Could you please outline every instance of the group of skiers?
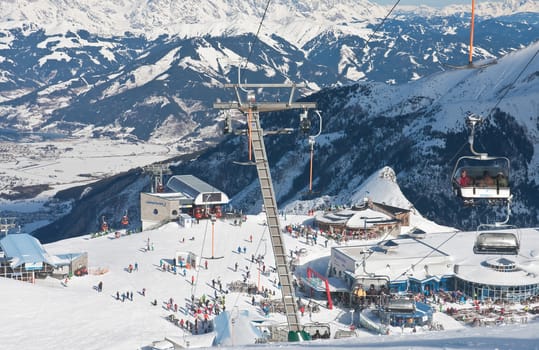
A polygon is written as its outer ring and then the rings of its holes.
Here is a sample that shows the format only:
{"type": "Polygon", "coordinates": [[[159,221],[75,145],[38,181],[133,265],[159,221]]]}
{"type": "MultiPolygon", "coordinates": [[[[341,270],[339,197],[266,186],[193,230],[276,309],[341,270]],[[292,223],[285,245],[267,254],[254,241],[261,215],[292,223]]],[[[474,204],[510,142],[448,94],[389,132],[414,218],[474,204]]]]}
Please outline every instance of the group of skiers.
{"type": "Polygon", "coordinates": [[[120,295],[120,293],[118,290],[116,293],[116,300],[120,300],[123,302],[127,299],[131,301],[133,301],[133,293],[132,291],[128,291],[120,295]]]}

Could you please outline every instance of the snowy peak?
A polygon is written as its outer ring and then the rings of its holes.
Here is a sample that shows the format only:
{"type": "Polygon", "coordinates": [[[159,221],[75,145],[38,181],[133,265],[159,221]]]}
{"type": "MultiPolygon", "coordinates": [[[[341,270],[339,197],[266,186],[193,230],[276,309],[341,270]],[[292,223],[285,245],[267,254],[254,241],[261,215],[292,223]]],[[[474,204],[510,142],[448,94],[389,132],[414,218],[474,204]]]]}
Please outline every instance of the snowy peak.
{"type": "Polygon", "coordinates": [[[351,23],[359,19],[376,18],[382,17],[386,10],[382,7],[365,0],[359,1],[342,0],[338,1],[303,1],[281,0],[270,2],[265,16],[267,1],[258,0],[250,1],[231,0],[213,1],[208,0],[172,2],[168,0],[142,1],[125,0],[109,1],[88,0],[84,2],[72,1],[45,0],[37,2],[29,0],[17,1],[1,0],[0,5],[4,11],[0,15],[1,28],[24,27],[44,28],[48,34],[61,33],[82,29],[103,36],[120,36],[128,32],[153,38],[163,34],[176,35],[183,37],[202,36],[208,34],[217,36],[252,32],[256,32],[261,19],[265,18],[262,33],[275,33],[282,36],[289,31],[294,34],[300,32],[309,32],[308,28],[314,26],[322,30],[335,24],[351,23]]]}
{"type": "MultiPolygon", "coordinates": [[[[361,204],[367,199],[379,203],[405,209],[409,209],[414,206],[403,194],[397,182],[397,177],[394,170],[390,167],[386,166],[371,175],[358,187],[350,191],[344,191],[340,194],[336,196],[323,196],[309,200],[302,200],[294,201],[285,206],[285,211],[292,212],[302,212],[308,209],[312,209],[329,207],[333,205],[340,205],[351,206],[361,204]]],[[[233,203],[236,199],[237,198],[233,198],[233,203]]]]}
{"type": "MultiPolygon", "coordinates": [[[[297,44],[305,43],[328,30],[366,37],[372,30],[367,28],[369,24],[376,23],[388,14],[388,7],[378,5],[370,1],[332,0],[317,1],[297,0],[279,0],[268,2],[264,0],[179,1],[161,0],[147,1],[125,0],[88,0],[83,2],[71,0],[44,0],[40,1],[24,0],[17,1],[7,0],[0,0],[0,29],[22,28],[29,30],[44,29],[48,35],[84,30],[100,36],[111,37],[123,36],[127,33],[150,38],[156,38],[164,34],[186,38],[208,35],[215,36],[256,33],[262,18],[261,38],[275,34],[297,44]]],[[[514,0],[507,0],[503,2],[483,2],[476,5],[477,16],[494,17],[522,12],[539,12],[539,2],[535,0],[518,1],[514,0]]],[[[421,7],[402,6],[395,9],[400,12],[426,16],[432,15],[445,16],[470,12],[470,5],[451,5],[440,9],[421,7]]]]}
{"type": "MultiPolygon", "coordinates": [[[[476,3],[476,16],[495,17],[509,15],[516,13],[527,12],[539,12],[539,1],[535,0],[505,0],[503,1],[485,1],[476,3]]],[[[461,12],[468,13],[472,10],[470,5],[452,5],[445,8],[442,13],[448,14],[461,12]]]]}
{"type": "Polygon", "coordinates": [[[408,209],[413,206],[403,194],[397,182],[397,177],[394,171],[391,167],[386,166],[374,173],[363,182],[359,187],[352,191],[352,193],[348,199],[351,204],[358,204],[363,202],[366,197],[375,202],[401,208],[408,209]]]}
{"type": "MultiPolygon", "coordinates": [[[[539,12],[539,1],[535,0],[504,0],[502,1],[491,1],[475,2],[475,16],[490,18],[511,15],[516,13],[533,12],[539,12]]],[[[414,6],[408,5],[396,7],[397,12],[404,13],[408,13],[412,12],[419,15],[427,16],[432,15],[441,16],[460,15],[471,12],[471,4],[452,4],[439,8],[434,8],[427,6],[414,6]]]]}

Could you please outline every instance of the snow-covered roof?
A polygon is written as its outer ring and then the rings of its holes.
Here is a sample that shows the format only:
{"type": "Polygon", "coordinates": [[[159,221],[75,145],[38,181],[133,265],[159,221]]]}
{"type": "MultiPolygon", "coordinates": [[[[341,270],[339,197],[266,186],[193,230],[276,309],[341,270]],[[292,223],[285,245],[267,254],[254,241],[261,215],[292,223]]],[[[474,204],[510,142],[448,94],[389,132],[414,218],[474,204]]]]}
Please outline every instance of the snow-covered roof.
{"type": "Polygon", "coordinates": [[[214,204],[225,204],[229,202],[229,198],[224,192],[192,175],[175,175],[169,179],[166,185],[168,189],[176,193],[181,193],[193,199],[195,205],[214,204]]]}
{"type": "Polygon", "coordinates": [[[347,227],[352,228],[359,228],[370,227],[375,224],[387,221],[393,219],[387,215],[369,208],[364,210],[358,211],[349,219],[347,223],[347,227]]]}
{"type": "Polygon", "coordinates": [[[320,223],[333,224],[345,224],[349,228],[358,228],[371,227],[375,224],[392,220],[392,218],[385,214],[368,208],[368,209],[357,210],[345,209],[344,210],[327,212],[316,216],[316,221],[320,223]]]}
{"type": "Polygon", "coordinates": [[[24,264],[31,264],[46,263],[55,266],[54,260],[44,249],[39,241],[34,237],[28,234],[10,234],[0,240],[0,245],[6,256],[11,259],[10,264],[13,269],[24,264]]]}
{"type": "MultiPolygon", "coordinates": [[[[431,277],[456,276],[464,280],[479,283],[494,285],[505,285],[509,286],[535,284],[539,284],[539,240],[535,229],[521,229],[516,234],[520,237],[521,247],[519,255],[502,256],[498,254],[474,254],[473,247],[477,232],[458,232],[428,233],[424,239],[416,239],[412,237],[402,236],[391,240],[398,245],[398,249],[387,251],[383,249],[377,249],[372,244],[334,248],[348,256],[365,262],[365,270],[371,273],[390,276],[391,281],[401,281],[409,278],[424,280],[431,277]],[[504,270],[502,265],[507,266],[504,270]]],[[[358,269],[357,274],[363,273],[358,269]]]]}

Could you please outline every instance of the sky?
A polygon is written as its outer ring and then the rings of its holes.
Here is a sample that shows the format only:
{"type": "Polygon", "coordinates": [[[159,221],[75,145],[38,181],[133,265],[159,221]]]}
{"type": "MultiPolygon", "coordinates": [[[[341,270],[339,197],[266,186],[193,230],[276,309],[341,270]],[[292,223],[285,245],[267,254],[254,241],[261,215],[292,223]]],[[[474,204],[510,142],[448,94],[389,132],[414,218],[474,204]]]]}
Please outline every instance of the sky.
{"type": "MultiPolygon", "coordinates": [[[[188,340],[191,348],[207,346],[215,339],[213,344],[225,349],[248,348],[260,334],[251,324],[251,320],[284,323],[284,316],[273,312],[265,318],[260,308],[261,296],[256,296],[254,306],[250,296],[244,293],[221,294],[212,288],[212,280],[221,281],[225,290],[230,282],[243,280],[247,270],[251,271],[247,281],[276,293],[275,299],[280,299],[279,290],[275,284],[276,273],[259,276],[257,265],[251,262],[251,255],[262,255],[267,266],[275,266],[264,214],[249,216],[241,226],[233,225],[232,220],[217,220],[213,227],[207,219],[186,229],[173,222],[154,230],[117,237],[112,233],[95,238],[86,235],[44,245],[48,253],[53,255],[88,252],[90,275],[75,277],[66,282],[51,278],[40,280],[33,284],[0,278],[0,299],[5,301],[2,306],[2,329],[0,343],[6,350],[61,349],[147,349],[152,342],[168,338],[185,345],[188,340]],[[216,292],[219,298],[224,294],[227,312],[214,320],[218,326],[216,332],[204,335],[190,335],[166,319],[172,313],[179,319],[194,320],[185,310],[192,294],[199,298],[205,295],[212,300],[216,292]],[[203,257],[198,269],[179,270],[177,274],[160,269],[161,262],[169,263],[178,252],[191,252],[203,257]],[[133,292],[133,300],[116,300],[116,293],[133,292]],[[171,298],[179,307],[177,313],[166,309],[166,302],[171,298]],[[128,266],[137,263],[138,271],[128,272],[128,266]],[[100,281],[104,285],[101,293],[95,289],[100,281]],[[246,253],[237,253],[237,247],[245,247],[246,253]],[[204,260],[208,260],[208,269],[204,268],[204,260]],[[156,307],[150,303],[154,300],[158,301],[156,307]],[[149,240],[153,249],[147,250],[149,240]],[[238,263],[237,272],[233,266],[238,263]]],[[[409,329],[392,328],[389,336],[380,336],[359,328],[355,333],[357,337],[338,340],[318,340],[306,343],[273,344],[270,348],[303,349],[310,347],[333,349],[357,348],[430,349],[537,349],[536,338],[537,322],[531,319],[528,325],[521,324],[496,327],[467,328],[444,313],[435,312],[434,321],[444,326],[445,331],[429,331],[419,328],[415,334],[409,329]]],[[[304,271],[309,264],[324,274],[322,261],[328,257],[334,242],[330,240],[327,249],[321,239],[313,247],[303,239],[284,234],[286,250],[307,248],[307,254],[301,257],[299,271],[304,271]]],[[[353,313],[347,308],[326,309],[322,306],[320,312],[302,316],[301,323],[320,322],[329,324],[334,335],[337,329],[349,329],[353,313]]],[[[311,224],[312,217],[298,213],[281,218],[281,224],[311,224]]],[[[411,224],[432,233],[440,227],[413,213],[411,224]]],[[[309,301],[309,296],[301,295],[304,302],[309,301]]],[[[323,305],[325,300],[313,300],[323,305]]],[[[470,307],[470,305],[455,305],[455,307],[470,307]]]]}

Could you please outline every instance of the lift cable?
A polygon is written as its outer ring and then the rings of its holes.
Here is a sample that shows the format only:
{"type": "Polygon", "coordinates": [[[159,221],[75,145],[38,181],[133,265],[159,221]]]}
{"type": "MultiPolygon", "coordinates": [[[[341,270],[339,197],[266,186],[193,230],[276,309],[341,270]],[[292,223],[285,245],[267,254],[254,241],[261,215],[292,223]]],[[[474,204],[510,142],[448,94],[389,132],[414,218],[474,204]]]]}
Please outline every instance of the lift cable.
{"type": "MultiPolygon", "coordinates": [[[[200,254],[200,264],[196,264],[195,271],[196,271],[196,275],[194,283],[192,283],[191,290],[191,294],[195,296],[199,280],[199,276],[201,268],[201,266],[199,265],[202,263],[203,255],[204,248],[208,230],[210,220],[205,220],[206,224],[203,239],[201,246],[200,254]]],[[[196,262],[196,258],[195,256],[195,260],[196,262]]],[[[195,273],[192,274],[195,275],[195,273]]]]}
{"type": "Polygon", "coordinates": [[[505,88],[505,90],[487,116],[487,118],[491,115],[508,93],[514,85],[520,78],[525,71],[537,56],[539,53],[539,48],[526,64],[509,86],[505,88]]]}
{"type": "MultiPolygon", "coordinates": [[[[269,7],[271,0],[268,0],[265,7],[264,12],[255,35],[255,39],[251,46],[250,47],[247,59],[245,62],[245,68],[249,62],[254,49],[254,47],[259,40],[259,35],[269,7]]],[[[241,64],[240,67],[241,69],[241,64]]]]}
{"type": "Polygon", "coordinates": [[[365,41],[364,49],[373,37],[378,31],[385,22],[390,15],[400,2],[400,0],[397,0],[396,2],[389,11],[386,15],[369,36],[366,42],[365,41]]]}
{"type": "MultiPolygon", "coordinates": [[[[255,39],[250,47],[247,59],[243,62],[245,62],[245,68],[250,61],[255,46],[259,39],[260,32],[268,10],[271,0],[268,0],[265,7],[264,12],[255,35],[255,39]]],[[[365,43],[363,49],[368,45],[375,34],[379,31],[382,26],[393,12],[400,2],[400,0],[397,0],[396,2],[388,12],[382,20],[376,27],[372,33],[370,34],[365,43]]],[[[286,78],[288,78],[284,74],[280,73],[286,78]]],[[[241,63],[240,68],[241,70],[241,63]]]]}
{"type": "Polygon", "coordinates": [[[424,260],[430,256],[435,252],[439,250],[438,249],[457,236],[457,234],[462,231],[455,231],[452,235],[435,247],[424,256],[419,258],[419,260],[414,264],[413,264],[409,267],[403,272],[399,275],[392,279],[390,280],[395,280],[399,278],[400,277],[405,276],[410,270],[414,268],[424,260]]]}
{"type": "MultiPolygon", "coordinates": [[[[239,305],[240,297],[244,296],[244,294],[242,293],[235,293],[237,294],[235,299],[231,310],[230,313],[231,320],[233,319],[232,310],[236,309],[239,305]]],[[[254,254],[258,254],[260,250],[261,246],[264,241],[264,236],[267,230],[268,226],[266,225],[265,225],[261,236],[254,254]]],[[[248,259],[249,263],[250,264],[246,265],[247,268],[245,273],[247,274],[247,271],[253,271],[253,268],[252,268],[255,264],[252,259],[248,259]]],[[[226,328],[231,327],[227,321],[226,328]]],[[[245,283],[249,284],[249,279],[245,279],[248,281],[245,283]]],[[[234,322],[235,320],[231,322],[233,328],[234,322]]],[[[216,298],[215,303],[219,302],[216,298]]],[[[259,265],[258,268],[260,268],[259,265]]]]}

